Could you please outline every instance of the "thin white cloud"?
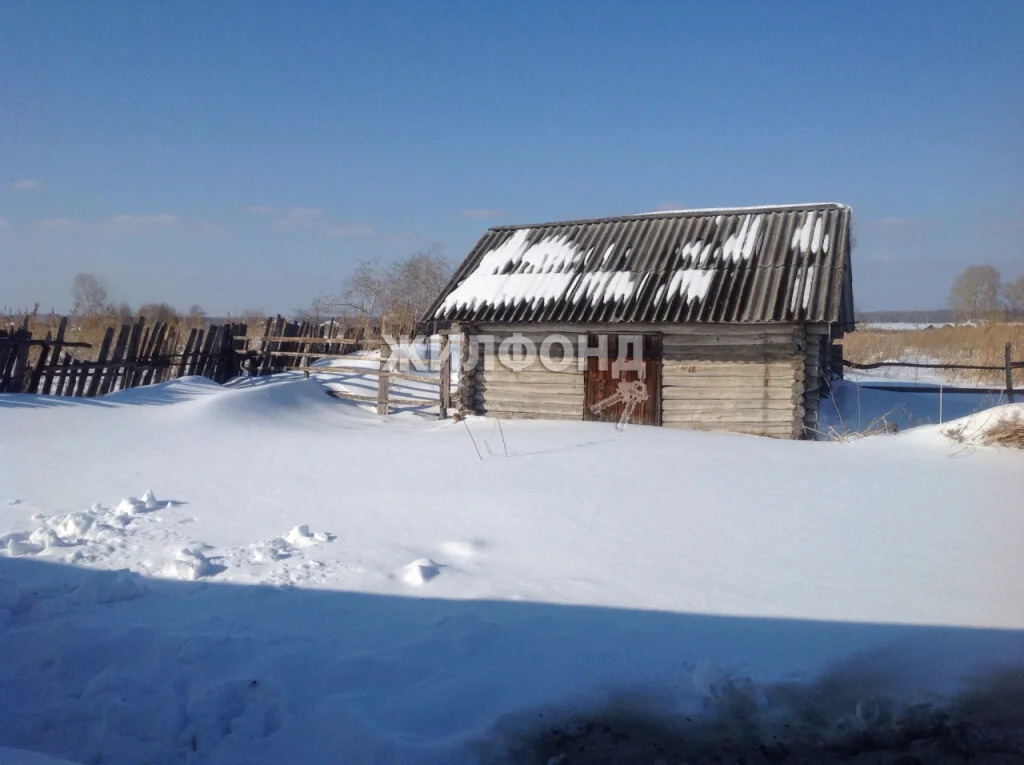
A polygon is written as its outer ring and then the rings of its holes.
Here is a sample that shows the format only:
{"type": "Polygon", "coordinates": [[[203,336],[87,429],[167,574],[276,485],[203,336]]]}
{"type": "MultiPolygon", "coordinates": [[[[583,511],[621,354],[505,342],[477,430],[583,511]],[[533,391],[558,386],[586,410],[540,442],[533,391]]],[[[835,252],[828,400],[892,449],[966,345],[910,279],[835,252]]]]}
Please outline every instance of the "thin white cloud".
{"type": "Polygon", "coordinates": [[[164,212],[160,213],[142,214],[119,213],[103,219],[74,219],[63,217],[53,217],[36,220],[33,225],[38,228],[54,231],[73,231],[82,235],[104,235],[147,234],[175,230],[185,230],[207,234],[223,234],[227,231],[223,226],[208,221],[184,219],[173,213],[164,212]]]}
{"type": "Polygon", "coordinates": [[[375,231],[373,227],[366,223],[349,223],[347,224],[329,224],[323,230],[324,235],[333,238],[347,237],[370,236],[374,235],[375,231]]]}
{"type": "Polygon", "coordinates": [[[252,214],[270,218],[269,229],[278,232],[309,232],[332,238],[371,236],[376,233],[373,227],[365,222],[351,222],[337,221],[330,218],[324,209],[311,207],[294,207],[283,210],[261,205],[252,205],[247,208],[252,214]]]}
{"type": "Polygon", "coordinates": [[[164,228],[174,226],[180,222],[178,216],[169,213],[136,215],[132,214],[118,214],[111,217],[107,223],[112,227],[118,229],[134,229],[150,227],[164,228]]]}
{"type": "Polygon", "coordinates": [[[473,220],[482,220],[502,217],[507,214],[504,210],[487,208],[470,208],[459,211],[461,217],[473,220]]]}
{"type": "Polygon", "coordinates": [[[71,228],[74,223],[71,219],[65,218],[54,217],[41,219],[36,222],[36,225],[49,230],[63,230],[71,228]]]}
{"type": "Polygon", "coordinates": [[[325,225],[325,212],[319,208],[292,208],[277,216],[271,223],[271,228],[277,231],[314,231],[325,225]]]}
{"type": "Polygon", "coordinates": [[[0,233],[11,228],[11,224],[8,220],[4,218],[0,218],[0,233]]]}
{"type": "Polygon", "coordinates": [[[658,204],[653,208],[653,212],[673,212],[687,209],[685,203],[678,201],[666,201],[658,204]]]}
{"type": "Polygon", "coordinates": [[[41,188],[41,182],[35,179],[28,178],[24,178],[15,181],[10,184],[11,188],[21,191],[34,191],[41,188]]]}

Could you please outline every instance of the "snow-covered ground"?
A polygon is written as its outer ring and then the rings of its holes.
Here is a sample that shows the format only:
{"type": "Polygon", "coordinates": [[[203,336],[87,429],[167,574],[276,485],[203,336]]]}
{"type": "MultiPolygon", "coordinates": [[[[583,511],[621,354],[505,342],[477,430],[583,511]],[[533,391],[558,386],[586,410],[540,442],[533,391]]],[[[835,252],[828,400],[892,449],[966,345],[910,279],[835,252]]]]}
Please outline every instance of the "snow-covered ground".
{"type": "Polygon", "coordinates": [[[889,331],[911,331],[934,328],[953,326],[952,322],[859,322],[857,325],[858,329],[889,331]]]}
{"type": "Polygon", "coordinates": [[[846,442],[806,442],[593,423],[438,421],[415,411],[380,419],[362,406],[328,397],[318,382],[291,375],[221,387],[195,377],[89,400],[0,395],[0,745],[86,763],[491,762],[539,735],[577,742],[579,721],[609,708],[688,721],[742,712],[760,722],[807,720],[809,704],[827,731],[856,731],[900,710],[940,707],[986,671],[1024,667],[1024,512],[1024,455],[1018,451],[953,443],[936,426],[846,442]]]}

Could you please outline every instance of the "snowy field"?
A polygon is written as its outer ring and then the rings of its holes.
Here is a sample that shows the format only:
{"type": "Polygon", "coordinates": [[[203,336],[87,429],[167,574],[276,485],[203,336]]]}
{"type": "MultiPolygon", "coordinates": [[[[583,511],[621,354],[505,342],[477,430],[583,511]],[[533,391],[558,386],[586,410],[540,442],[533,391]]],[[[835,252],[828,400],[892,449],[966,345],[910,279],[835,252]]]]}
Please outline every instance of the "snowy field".
{"type": "MultiPolygon", "coordinates": [[[[952,322],[857,322],[857,329],[888,331],[911,331],[943,327],[954,326],[952,322]]],[[[973,324],[969,322],[966,324],[973,324]]]]}
{"type": "MultiPolygon", "coordinates": [[[[601,747],[622,747],[638,727],[620,722],[637,716],[669,726],[698,726],[741,748],[757,730],[793,752],[823,738],[847,746],[908,718],[935,725],[932,711],[988,709],[992,746],[1012,749],[1024,740],[1024,682],[1024,453],[953,443],[936,426],[844,442],[792,442],[743,436],[588,423],[446,421],[409,411],[383,420],[358,405],[328,397],[317,381],[286,376],[221,387],[196,377],[89,400],[0,395],[0,748],[3,762],[37,752],[79,763],[415,763],[657,761],[652,758],[585,759],[582,750],[600,735],[587,720],[617,718],[601,747]]],[[[761,747],[746,762],[784,761],[761,747]]]]}

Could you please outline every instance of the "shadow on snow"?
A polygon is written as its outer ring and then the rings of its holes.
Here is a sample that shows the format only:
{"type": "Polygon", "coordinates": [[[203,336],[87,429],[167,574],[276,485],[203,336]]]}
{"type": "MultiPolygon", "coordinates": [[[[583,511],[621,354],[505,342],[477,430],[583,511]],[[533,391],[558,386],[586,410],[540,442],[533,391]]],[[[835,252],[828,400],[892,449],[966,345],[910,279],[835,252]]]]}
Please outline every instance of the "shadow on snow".
{"type": "Polygon", "coordinates": [[[40,751],[85,762],[402,762],[845,762],[868,751],[883,762],[960,761],[983,752],[1024,753],[1024,632],[1015,631],[737,617],[521,602],[450,600],[152,579],[19,558],[0,557],[0,575],[19,582],[6,628],[0,626],[0,744],[40,751]]]}

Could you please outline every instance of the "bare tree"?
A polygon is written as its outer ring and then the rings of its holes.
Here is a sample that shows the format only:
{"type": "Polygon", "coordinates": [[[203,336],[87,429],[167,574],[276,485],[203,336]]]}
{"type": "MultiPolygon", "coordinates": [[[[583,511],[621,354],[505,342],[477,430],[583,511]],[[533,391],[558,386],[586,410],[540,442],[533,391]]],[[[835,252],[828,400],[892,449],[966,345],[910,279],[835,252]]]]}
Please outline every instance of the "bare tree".
{"type": "Polygon", "coordinates": [[[101,279],[91,273],[77,273],[74,278],[71,289],[71,294],[74,301],[73,313],[93,316],[102,313],[107,309],[109,302],[109,296],[107,288],[101,279]]]}
{"type": "Polygon", "coordinates": [[[302,312],[304,318],[318,321],[330,317],[346,317],[366,331],[384,330],[397,333],[411,332],[418,320],[447,283],[452,267],[440,254],[439,248],[435,245],[426,251],[415,253],[388,266],[375,261],[362,261],[345,280],[341,292],[335,295],[325,294],[312,301],[310,308],[302,312]]]}
{"type": "Polygon", "coordinates": [[[1024,319],[1024,274],[1014,282],[1008,282],[1003,284],[1003,296],[1007,306],[1009,317],[1016,320],[1024,319]]]}
{"type": "Polygon", "coordinates": [[[451,272],[450,264],[440,255],[439,248],[435,246],[428,251],[415,253],[392,267],[389,282],[390,287],[387,304],[387,317],[392,324],[400,327],[402,331],[411,331],[427,309],[436,298],[449,280],[451,272]]]}
{"type": "Polygon", "coordinates": [[[950,306],[959,320],[976,320],[990,317],[1000,306],[1001,278],[997,269],[990,265],[970,266],[957,277],[951,289],[949,300],[950,306]]]}
{"type": "Polygon", "coordinates": [[[191,327],[200,327],[204,325],[206,321],[207,315],[204,309],[197,304],[193,304],[184,318],[187,325],[191,327]]]}
{"type": "Polygon", "coordinates": [[[123,323],[128,323],[132,322],[136,314],[133,308],[126,301],[122,301],[116,304],[113,303],[109,304],[106,310],[108,315],[117,320],[119,320],[123,323]]]}
{"type": "Polygon", "coordinates": [[[176,309],[168,303],[164,302],[156,302],[141,305],[138,312],[140,316],[144,316],[148,320],[152,322],[172,322],[180,320],[180,315],[176,309]]]}

